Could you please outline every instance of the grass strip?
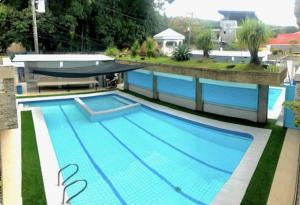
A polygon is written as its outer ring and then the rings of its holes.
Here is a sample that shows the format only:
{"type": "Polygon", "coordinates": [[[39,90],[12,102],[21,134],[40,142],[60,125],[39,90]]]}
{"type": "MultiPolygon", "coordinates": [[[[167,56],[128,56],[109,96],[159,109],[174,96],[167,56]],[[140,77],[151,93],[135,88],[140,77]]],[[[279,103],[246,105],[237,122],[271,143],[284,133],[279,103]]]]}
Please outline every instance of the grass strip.
{"type": "Polygon", "coordinates": [[[42,174],[41,172],[40,161],[37,147],[35,131],[31,111],[25,111],[21,113],[21,126],[22,148],[22,191],[23,205],[47,205],[46,201],[43,182],[42,174]]]}

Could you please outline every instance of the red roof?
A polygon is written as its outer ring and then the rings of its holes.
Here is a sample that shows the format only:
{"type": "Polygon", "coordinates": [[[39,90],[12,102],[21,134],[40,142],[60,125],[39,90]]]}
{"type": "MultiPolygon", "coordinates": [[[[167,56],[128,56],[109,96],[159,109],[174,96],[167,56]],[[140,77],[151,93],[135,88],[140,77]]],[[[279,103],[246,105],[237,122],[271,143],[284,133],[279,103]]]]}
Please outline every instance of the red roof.
{"type": "Polygon", "coordinates": [[[300,32],[295,32],[297,33],[283,34],[278,34],[276,38],[273,38],[269,39],[268,44],[283,45],[291,44],[291,41],[297,41],[296,45],[300,45],[300,32]]]}

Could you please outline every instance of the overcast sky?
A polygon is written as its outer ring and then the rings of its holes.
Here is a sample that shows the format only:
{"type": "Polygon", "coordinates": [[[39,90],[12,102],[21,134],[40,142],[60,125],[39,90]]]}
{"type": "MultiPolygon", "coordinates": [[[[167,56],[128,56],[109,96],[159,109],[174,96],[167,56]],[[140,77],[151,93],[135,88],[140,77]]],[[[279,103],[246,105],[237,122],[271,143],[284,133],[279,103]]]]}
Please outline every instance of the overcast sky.
{"type": "Polygon", "coordinates": [[[259,19],[268,24],[276,25],[291,26],[296,26],[296,19],[294,15],[294,0],[176,0],[171,4],[166,5],[166,12],[167,16],[187,16],[189,12],[193,12],[195,17],[205,19],[220,20],[222,16],[216,11],[220,10],[250,10],[255,11],[259,19]]]}

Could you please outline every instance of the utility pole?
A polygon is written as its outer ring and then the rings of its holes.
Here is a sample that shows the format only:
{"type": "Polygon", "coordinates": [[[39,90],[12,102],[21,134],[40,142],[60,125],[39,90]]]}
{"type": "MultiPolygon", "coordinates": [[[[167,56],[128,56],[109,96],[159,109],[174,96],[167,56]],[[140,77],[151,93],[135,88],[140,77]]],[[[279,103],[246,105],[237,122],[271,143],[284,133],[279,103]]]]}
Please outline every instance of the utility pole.
{"type": "Polygon", "coordinates": [[[33,31],[34,43],[35,53],[39,53],[38,38],[37,26],[36,15],[35,0],[31,0],[32,7],[32,11],[33,25],[33,31]]]}
{"type": "Polygon", "coordinates": [[[189,23],[189,29],[188,27],[189,32],[188,41],[188,47],[190,47],[191,40],[192,30],[192,24],[193,16],[193,12],[189,14],[191,14],[191,15],[189,23]]]}

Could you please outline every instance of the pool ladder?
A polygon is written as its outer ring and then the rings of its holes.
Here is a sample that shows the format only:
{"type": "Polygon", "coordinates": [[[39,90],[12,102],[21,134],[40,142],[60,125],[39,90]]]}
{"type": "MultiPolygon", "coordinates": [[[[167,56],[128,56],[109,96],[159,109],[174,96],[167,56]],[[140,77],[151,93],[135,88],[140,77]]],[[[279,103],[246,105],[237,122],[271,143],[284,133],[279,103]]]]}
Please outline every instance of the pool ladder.
{"type": "Polygon", "coordinates": [[[84,179],[78,180],[73,181],[66,185],[65,184],[68,180],[72,178],[72,177],[78,173],[79,169],[79,168],[78,164],[68,164],[59,170],[57,175],[58,177],[58,181],[57,186],[63,185],[63,186],[65,185],[63,192],[62,200],[62,204],[65,204],[65,200],[66,190],[67,188],[78,183],[83,182],[84,184],[83,188],[80,190],[75,194],[69,198],[66,202],[67,204],[73,199],[83,192],[87,187],[88,183],[87,180],[84,179]],[[60,181],[60,175],[62,171],[72,166],[76,168],[75,169],[74,172],[72,172],[61,184],[60,181]]]}

